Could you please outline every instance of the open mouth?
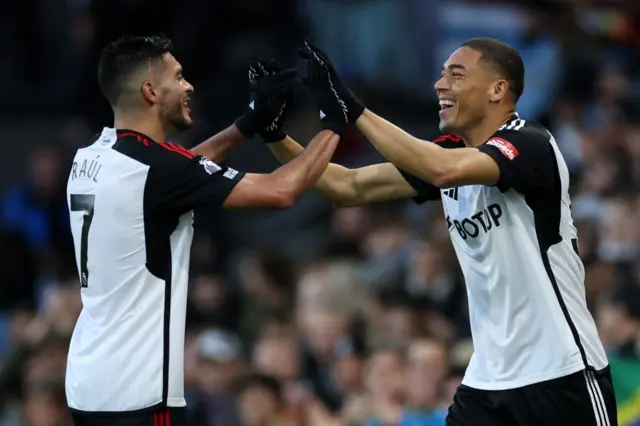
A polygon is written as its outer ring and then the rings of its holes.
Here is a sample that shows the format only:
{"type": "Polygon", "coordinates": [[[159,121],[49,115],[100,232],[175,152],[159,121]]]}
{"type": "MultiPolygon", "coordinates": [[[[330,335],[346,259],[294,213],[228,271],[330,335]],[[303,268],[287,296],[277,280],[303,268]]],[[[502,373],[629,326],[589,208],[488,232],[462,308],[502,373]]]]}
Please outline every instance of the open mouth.
{"type": "Polygon", "coordinates": [[[190,99],[188,98],[184,100],[183,105],[186,111],[189,112],[191,111],[190,104],[190,99]]]}
{"type": "Polygon", "coordinates": [[[455,101],[454,100],[446,99],[441,99],[439,102],[440,107],[441,111],[443,111],[453,107],[455,105],[455,101]]]}

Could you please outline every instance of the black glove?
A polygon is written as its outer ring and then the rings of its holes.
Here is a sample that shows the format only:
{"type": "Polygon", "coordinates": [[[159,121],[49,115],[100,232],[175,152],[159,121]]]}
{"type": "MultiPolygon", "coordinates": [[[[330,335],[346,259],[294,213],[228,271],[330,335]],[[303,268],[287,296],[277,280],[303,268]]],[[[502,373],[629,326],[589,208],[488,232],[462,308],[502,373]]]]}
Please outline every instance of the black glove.
{"type": "MultiPolygon", "coordinates": [[[[283,128],[283,126],[293,105],[294,98],[293,87],[289,87],[276,97],[279,109],[279,113],[275,117],[272,122],[258,132],[264,142],[269,143],[278,142],[284,139],[287,135],[283,128]]],[[[271,59],[266,61],[262,61],[252,64],[251,68],[257,71],[256,81],[259,83],[265,77],[278,74],[281,70],[275,60],[271,59]]]]}
{"type": "Polygon", "coordinates": [[[308,59],[306,64],[307,72],[307,77],[302,79],[303,85],[308,88],[312,96],[317,107],[322,128],[330,130],[340,135],[349,121],[344,103],[337,97],[333,93],[327,69],[314,60],[308,59]]]}
{"type": "Polygon", "coordinates": [[[274,74],[260,76],[259,65],[256,64],[249,67],[249,79],[251,91],[250,96],[250,101],[245,111],[235,122],[235,124],[239,130],[245,137],[250,138],[260,131],[268,127],[273,130],[276,126],[272,125],[283,112],[283,105],[286,101],[287,97],[287,91],[291,92],[295,83],[296,69],[290,69],[278,72],[274,74]]]}
{"type": "Polygon", "coordinates": [[[329,58],[323,51],[306,40],[304,48],[299,51],[300,56],[306,60],[308,66],[313,63],[325,69],[325,72],[320,74],[320,78],[326,80],[321,84],[311,83],[315,86],[312,92],[323,90],[328,92],[321,97],[328,98],[331,94],[343,108],[347,118],[348,122],[354,123],[360,116],[365,108],[364,104],[360,101],[354,95],[342,81],[331,62],[329,58]]]}

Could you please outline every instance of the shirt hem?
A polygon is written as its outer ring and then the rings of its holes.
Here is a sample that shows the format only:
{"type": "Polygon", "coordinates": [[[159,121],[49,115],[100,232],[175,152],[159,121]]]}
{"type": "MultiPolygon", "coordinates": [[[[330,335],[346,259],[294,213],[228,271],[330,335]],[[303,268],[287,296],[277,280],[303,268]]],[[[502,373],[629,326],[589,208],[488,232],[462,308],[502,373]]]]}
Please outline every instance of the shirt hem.
{"type": "Polygon", "coordinates": [[[582,361],[579,362],[561,369],[542,373],[516,380],[501,382],[494,382],[488,383],[481,380],[475,380],[466,376],[462,379],[462,384],[468,387],[481,390],[493,391],[514,389],[538,383],[563,377],[585,369],[585,367],[582,361]]]}
{"type": "Polygon", "coordinates": [[[125,409],[114,411],[115,410],[93,409],[82,409],[74,407],[72,404],[68,404],[68,407],[71,412],[77,415],[87,416],[112,417],[129,416],[142,413],[154,411],[164,407],[164,405],[161,401],[157,403],[149,406],[138,408],[133,408],[125,409]]]}

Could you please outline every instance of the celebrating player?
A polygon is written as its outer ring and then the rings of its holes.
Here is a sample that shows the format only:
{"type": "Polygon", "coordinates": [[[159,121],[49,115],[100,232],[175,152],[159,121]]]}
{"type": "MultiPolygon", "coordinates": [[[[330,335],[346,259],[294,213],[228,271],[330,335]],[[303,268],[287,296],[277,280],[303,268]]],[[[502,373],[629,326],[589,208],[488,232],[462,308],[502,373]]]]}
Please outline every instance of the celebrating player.
{"type": "Polygon", "coordinates": [[[251,68],[252,92],[249,107],[235,124],[190,151],[166,141],[167,134],[191,127],[189,103],[194,89],[184,78],[181,66],[172,54],[170,41],[162,37],[124,37],[108,46],[102,53],[98,74],[101,89],[113,108],[115,119],[113,128],[105,128],[91,145],[77,151],[70,174],[67,189],[76,258],[81,279],[83,308],[72,336],[66,374],[66,397],[76,425],[116,425],[180,426],[186,423],[183,368],[185,322],[190,249],[193,233],[193,209],[205,205],[215,205],[225,208],[286,208],[325,170],[340,137],[330,130],[322,130],[299,157],[270,174],[246,174],[217,164],[242,140],[259,131],[266,140],[282,139],[279,119],[285,107],[284,100],[291,88],[296,70],[287,70],[259,80],[255,68],[251,68]]]}
{"type": "MultiPolygon", "coordinates": [[[[326,55],[308,42],[302,52],[310,74],[304,81],[318,104],[321,122],[332,120],[353,122],[389,162],[352,170],[331,163],[313,188],[338,205],[354,205],[411,197],[418,203],[441,198],[451,238],[466,280],[471,327],[475,351],[448,414],[447,425],[483,426],[512,425],[522,426],[555,425],[607,426],[617,424],[614,394],[607,359],[585,299],[584,268],[577,251],[577,237],[570,210],[568,169],[552,135],[544,127],[519,117],[515,106],[524,89],[524,64],[519,54],[511,46],[494,39],[472,39],[464,43],[445,63],[435,88],[440,104],[440,128],[446,135],[431,143],[418,139],[366,109],[343,83],[326,55]]],[[[289,137],[268,145],[281,161],[289,161],[303,149],[289,137]]]]}

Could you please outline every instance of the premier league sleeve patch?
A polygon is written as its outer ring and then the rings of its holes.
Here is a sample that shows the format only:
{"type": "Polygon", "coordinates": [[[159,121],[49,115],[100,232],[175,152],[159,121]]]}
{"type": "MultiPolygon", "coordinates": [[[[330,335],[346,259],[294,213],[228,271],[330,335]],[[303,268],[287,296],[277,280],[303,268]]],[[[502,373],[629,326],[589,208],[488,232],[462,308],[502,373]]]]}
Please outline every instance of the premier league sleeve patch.
{"type": "Polygon", "coordinates": [[[221,168],[216,164],[212,161],[207,158],[204,157],[200,158],[199,163],[204,168],[207,173],[211,175],[221,170],[221,168]]]}

